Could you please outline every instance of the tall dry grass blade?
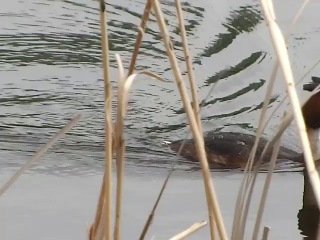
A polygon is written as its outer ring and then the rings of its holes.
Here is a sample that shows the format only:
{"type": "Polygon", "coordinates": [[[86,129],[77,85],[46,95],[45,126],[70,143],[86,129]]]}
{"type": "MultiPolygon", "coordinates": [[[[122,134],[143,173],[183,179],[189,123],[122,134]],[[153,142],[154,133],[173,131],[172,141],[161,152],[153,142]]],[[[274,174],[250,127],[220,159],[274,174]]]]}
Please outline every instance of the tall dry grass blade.
{"type": "MultiPolygon", "coordinates": [[[[151,211],[145,224],[142,232],[139,239],[142,240],[143,240],[146,233],[151,223],[158,205],[169,180],[171,177],[174,171],[174,168],[177,162],[176,158],[172,163],[169,170],[167,175],[163,183],[159,193],[157,197],[154,205],[151,211]]],[[[184,140],[181,145],[178,151],[177,152],[176,156],[179,156],[186,142],[189,135],[188,133],[184,138],[184,140]]],[[[210,90],[208,94],[204,99],[203,102],[205,102],[208,97],[209,99],[210,94],[214,89],[214,88],[217,84],[217,82],[215,82],[210,90]]],[[[201,105],[200,103],[200,108],[198,114],[200,114],[201,109],[201,105]]]]}
{"type": "MultiPolygon", "coordinates": [[[[129,95],[129,91],[134,81],[139,74],[145,74],[163,82],[168,82],[161,78],[156,75],[146,72],[139,72],[129,76],[125,82],[123,89],[122,98],[123,96],[122,104],[123,118],[125,118],[129,95]]],[[[171,173],[169,172],[165,182],[162,187],[160,193],[150,214],[149,215],[148,219],[144,226],[143,230],[139,238],[140,239],[144,239],[144,238],[151,223],[153,219],[154,215],[155,212],[161,198],[164,190],[172,172],[171,173]]]]}
{"type": "MultiPolygon", "coordinates": [[[[257,176],[262,160],[265,156],[266,152],[270,151],[271,147],[275,144],[276,140],[282,135],[285,130],[289,125],[293,119],[293,115],[289,114],[282,122],[280,127],[278,131],[272,139],[268,141],[257,163],[253,172],[253,176],[248,183],[249,184],[246,189],[249,189],[246,197],[247,199],[246,205],[244,210],[242,210],[243,214],[242,219],[240,222],[242,222],[242,233],[237,231],[237,235],[238,239],[241,235],[243,239],[243,236],[246,222],[246,218],[247,216],[254,187],[257,176]]],[[[310,95],[313,95],[318,89],[317,87],[310,95]]],[[[263,127],[264,130],[266,126],[266,123],[263,127]]],[[[307,101],[305,99],[304,103],[307,101]]]]}
{"type": "Polygon", "coordinates": [[[149,215],[147,220],[140,235],[139,240],[144,240],[144,239],[151,224],[155,214],[155,212],[157,208],[162,196],[168,182],[173,171],[170,171],[165,180],[164,184],[163,184],[159,194],[153,207],[150,214],[149,215]]]}
{"type": "Polygon", "coordinates": [[[95,240],[96,238],[97,229],[100,224],[101,217],[102,215],[103,205],[105,194],[105,176],[103,176],[100,192],[98,203],[96,211],[94,223],[91,225],[89,233],[89,240],[95,240]]]}
{"type": "Polygon", "coordinates": [[[117,182],[116,199],[116,209],[114,231],[114,240],[120,240],[121,220],[122,198],[123,176],[124,167],[125,149],[125,142],[123,139],[124,117],[123,110],[123,98],[125,78],[125,73],[123,65],[119,54],[116,54],[116,59],[117,59],[119,75],[118,88],[118,92],[117,97],[118,99],[117,118],[115,125],[114,140],[114,146],[116,153],[117,182]]]}
{"type": "MultiPolygon", "coordinates": [[[[221,239],[227,239],[227,234],[225,229],[216,195],[215,195],[213,183],[212,183],[205,150],[204,145],[202,134],[199,133],[199,130],[193,110],[191,107],[187,92],[179,69],[176,57],[173,50],[173,46],[169,36],[168,31],[166,27],[163,15],[159,2],[155,0],[154,1],[153,7],[157,20],[167,53],[174,75],[183,104],[186,113],[188,117],[189,122],[192,132],[200,162],[203,174],[205,188],[208,208],[209,217],[213,216],[217,224],[218,232],[221,239]]],[[[214,224],[210,224],[210,228],[214,228],[214,224]]]]}
{"type": "Polygon", "coordinates": [[[117,122],[115,125],[115,135],[114,139],[115,145],[118,150],[117,155],[117,185],[116,218],[116,222],[115,226],[114,235],[115,239],[120,239],[120,223],[121,205],[123,169],[125,151],[125,145],[122,136],[124,120],[126,116],[129,96],[129,91],[133,83],[137,76],[142,74],[147,75],[156,79],[162,82],[169,82],[152,73],[144,71],[133,74],[128,77],[127,80],[121,80],[124,76],[123,66],[119,55],[116,55],[119,67],[119,72],[120,78],[119,78],[118,101],[118,113],[117,122]]]}
{"type": "Polygon", "coordinates": [[[267,152],[274,146],[276,142],[282,135],[293,119],[293,115],[290,115],[285,117],[283,121],[281,123],[278,131],[272,139],[268,141],[260,157],[257,162],[256,166],[254,167],[252,180],[247,183],[249,183],[248,188],[248,192],[246,198],[246,202],[244,206],[243,213],[241,217],[241,221],[245,221],[240,224],[240,229],[239,231],[236,239],[243,239],[244,236],[246,223],[250,205],[251,205],[251,202],[256,179],[258,175],[261,163],[262,163],[262,159],[264,159],[267,152]]]}
{"type": "MultiPolygon", "coordinates": [[[[271,113],[269,117],[266,121],[263,127],[263,129],[266,129],[267,126],[276,112],[282,105],[287,98],[289,96],[286,94],[279,102],[277,106],[271,113]]],[[[312,70],[320,63],[320,59],[316,62],[310,67],[298,81],[295,85],[297,87],[312,70]]]]}
{"type": "Polygon", "coordinates": [[[105,240],[106,238],[106,223],[108,216],[105,215],[109,213],[106,213],[105,203],[106,199],[104,197],[103,202],[103,204],[101,212],[101,218],[99,220],[99,225],[98,225],[93,239],[96,240],[105,240]]]}
{"type": "Polygon", "coordinates": [[[61,138],[62,138],[64,134],[70,130],[74,125],[78,123],[82,116],[78,115],[71,120],[70,120],[68,124],[60,130],[42,147],[34,154],[34,156],[23,165],[21,167],[1,188],[0,191],[0,197],[4,194],[17,179],[34,163],[53,145],[61,138]]]}
{"type": "MultiPolygon", "coordinates": [[[[303,12],[309,1],[310,0],[304,0],[294,17],[294,18],[290,26],[289,27],[289,31],[286,33],[285,38],[285,42],[287,42],[288,37],[290,33],[291,33],[295,26],[295,25],[301,16],[303,12]]],[[[280,101],[278,105],[273,111],[270,115],[268,119],[265,123],[263,129],[265,129],[267,125],[268,124],[275,113],[283,103],[287,97],[288,95],[289,94],[285,94],[284,98],[280,101]]],[[[298,81],[295,85],[298,86],[298,85],[307,75],[308,74],[320,63],[320,60],[318,60],[315,64],[310,67],[305,73],[298,81]]],[[[277,59],[274,65],[274,68],[278,69],[279,65],[279,63],[278,59],[277,59]]]]}
{"type": "Polygon", "coordinates": [[[195,223],[187,229],[171,238],[168,240],[180,240],[184,239],[200,229],[204,227],[207,223],[206,221],[202,221],[204,222],[196,223],[195,223]]]}
{"type": "MultiPolygon", "coordinates": [[[[257,146],[259,142],[260,134],[262,134],[270,120],[279,107],[282,105],[287,95],[282,100],[277,107],[271,114],[267,121],[262,124],[265,117],[266,110],[265,107],[269,104],[272,90],[279,64],[278,59],[274,64],[272,72],[266,94],[263,107],[261,111],[257,132],[257,137],[255,141],[254,145],[249,157],[249,160],[246,166],[245,171],[244,177],[241,183],[237,199],[236,208],[235,212],[233,225],[232,236],[237,235],[238,237],[243,234],[245,228],[246,222],[246,218],[248,213],[248,209],[250,205],[252,192],[246,193],[249,188],[250,184],[254,185],[255,179],[254,181],[251,173],[253,158],[256,154],[257,146]],[[245,209],[244,211],[243,205],[246,198],[247,200],[245,209]],[[238,232],[240,226],[242,233],[238,232]],[[253,183],[250,182],[253,181],[253,183]]],[[[298,20],[307,4],[309,0],[305,0],[297,12],[286,35],[286,39],[298,20]]],[[[259,159],[257,165],[259,168],[255,168],[255,173],[253,175],[257,174],[256,171],[259,170],[261,163],[259,159]]],[[[318,63],[317,63],[306,72],[310,72],[318,63]]],[[[299,82],[303,80],[307,73],[299,80],[299,82]]]]}
{"type": "MultiPolygon", "coordinates": [[[[243,239],[246,226],[246,221],[249,209],[251,202],[251,191],[248,191],[251,181],[250,183],[252,172],[252,168],[259,142],[264,130],[263,126],[264,120],[266,116],[268,106],[270,102],[272,92],[275,81],[277,70],[277,62],[273,65],[273,69],[267,89],[261,112],[259,119],[258,126],[256,133],[256,137],[253,148],[250,153],[249,160],[247,164],[246,164],[244,177],[239,190],[241,194],[239,194],[240,200],[239,206],[239,210],[235,214],[235,219],[237,220],[234,224],[235,229],[234,236],[240,239],[243,239]]],[[[258,171],[263,158],[261,158],[257,161],[255,169],[258,171]]]]}
{"type": "Polygon", "coordinates": [[[114,240],[118,240],[120,239],[121,221],[122,199],[123,177],[124,160],[125,154],[125,142],[126,141],[122,140],[117,150],[117,182],[116,201],[116,217],[114,229],[114,240]]]}
{"type": "MultiPolygon", "coordinates": [[[[232,233],[232,239],[238,238],[241,239],[244,237],[244,231],[246,224],[246,217],[247,213],[244,207],[246,197],[246,193],[249,183],[252,168],[258,146],[261,137],[264,130],[262,126],[263,126],[264,121],[267,111],[268,105],[269,105],[277,71],[277,63],[275,63],[270,79],[267,89],[261,112],[259,119],[258,126],[256,133],[256,138],[247,163],[245,169],[245,174],[240,186],[236,203],[235,208],[233,224],[232,233]]],[[[249,201],[247,205],[251,205],[249,201]]]]}
{"type": "Polygon", "coordinates": [[[197,93],[197,87],[192,66],[192,58],[189,51],[188,42],[185,28],[184,21],[181,4],[180,0],[175,0],[176,10],[177,10],[178,20],[183,49],[185,61],[186,62],[187,72],[189,79],[190,86],[191,90],[193,106],[194,114],[196,118],[200,133],[202,133],[201,123],[200,123],[199,108],[199,103],[197,93]]]}
{"type": "Polygon", "coordinates": [[[272,177],[274,169],[276,163],[279,150],[281,141],[281,138],[279,138],[276,143],[273,149],[273,151],[269,165],[268,170],[268,172],[265,181],[261,197],[260,202],[258,209],[258,213],[256,219],[255,225],[253,233],[252,240],[257,240],[258,238],[260,226],[267,196],[272,177]]]}
{"type": "MultiPolygon", "coordinates": [[[[193,108],[196,115],[200,133],[202,133],[199,114],[200,112],[197,95],[197,90],[194,78],[194,75],[191,62],[192,57],[191,59],[189,52],[188,45],[185,28],[184,26],[181,6],[181,2],[176,0],[176,7],[178,15],[179,22],[179,26],[182,40],[185,59],[186,61],[187,68],[191,90],[193,98],[193,103],[197,103],[193,108]]],[[[161,188],[155,203],[150,213],[140,236],[140,240],[144,239],[146,233],[151,223],[158,205],[165,189],[170,178],[174,170],[175,165],[177,161],[174,161],[170,168],[170,169],[167,175],[161,188]]],[[[183,147],[185,143],[183,142],[180,147],[179,152],[178,150],[177,155],[181,152],[183,147]]],[[[213,88],[216,85],[214,84],[213,88]]]]}
{"type": "Polygon", "coordinates": [[[105,217],[106,217],[105,224],[105,234],[106,240],[111,240],[112,236],[112,232],[111,228],[112,224],[112,121],[111,114],[112,110],[111,103],[112,96],[111,85],[109,75],[109,50],[107,30],[106,17],[106,9],[104,0],[100,0],[100,19],[101,41],[102,49],[103,71],[104,80],[105,102],[105,176],[105,192],[104,205],[103,207],[106,212],[105,217]]]}
{"type": "Polygon", "coordinates": [[[129,76],[133,73],[136,61],[139,51],[140,45],[141,47],[142,38],[146,28],[152,6],[152,1],[154,0],[147,0],[144,11],[143,17],[142,17],[140,26],[138,29],[138,33],[134,50],[131,60],[129,69],[128,73],[128,77],[129,76]]]}
{"type": "Polygon", "coordinates": [[[296,90],[294,86],[294,81],[290,63],[286,45],[280,29],[279,28],[276,22],[273,7],[271,1],[262,0],[263,9],[267,20],[270,32],[276,53],[279,60],[283,75],[287,84],[287,90],[289,94],[290,100],[293,110],[294,114],[294,118],[296,122],[304,153],[306,168],[311,181],[311,184],[313,188],[315,197],[319,208],[320,208],[320,183],[319,176],[315,168],[315,167],[309,141],[306,130],[306,128],[300,107],[300,105],[296,90]]]}

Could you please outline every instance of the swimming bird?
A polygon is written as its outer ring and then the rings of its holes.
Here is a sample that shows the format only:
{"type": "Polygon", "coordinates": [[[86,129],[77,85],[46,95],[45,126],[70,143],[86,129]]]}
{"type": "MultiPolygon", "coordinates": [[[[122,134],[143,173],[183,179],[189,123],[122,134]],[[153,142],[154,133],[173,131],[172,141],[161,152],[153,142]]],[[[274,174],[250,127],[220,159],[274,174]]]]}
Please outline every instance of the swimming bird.
{"type": "MultiPolygon", "coordinates": [[[[229,169],[236,168],[242,168],[246,165],[255,141],[256,136],[250,134],[231,132],[217,132],[213,131],[208,133],[204,137],[204,143],[208,162],[212,168],[225,168],[229,169]]],[[[303,117],[304,117],[311,145],[313,152],[316,152],[320,158],[320,148],[317,143],[314,147],[315,139],[319,142],[320,132],[320,92],[318,92],[311,96],[311,97],[302,108],[303,117]]],[[[304,159],[303,154],[281,146],[278,153],[278,160],[285,160],[300,163],[304,163],[304,159]]],[[[187,139],[183,148],[180,154],[183,157],[193,162],[197,162],[198,158],[195,145],[193,139],[187,139]]],[[[307,91],[313,91],[320,83],[320,78],[312,77],[312,83],[303,85],[303,89],[307,91]]],[[[266,138],[261,138],[259,142],[255,158],[255,162],[259,159],[267,142],[266,138]]],[[[178,152],[184,140],[179,140],[171,142],[170,147],[174,152],[178,152]]],[[[263,160],[263,164],[270,161],[273,149],[271,149],[266,154],[263,160]]]]}

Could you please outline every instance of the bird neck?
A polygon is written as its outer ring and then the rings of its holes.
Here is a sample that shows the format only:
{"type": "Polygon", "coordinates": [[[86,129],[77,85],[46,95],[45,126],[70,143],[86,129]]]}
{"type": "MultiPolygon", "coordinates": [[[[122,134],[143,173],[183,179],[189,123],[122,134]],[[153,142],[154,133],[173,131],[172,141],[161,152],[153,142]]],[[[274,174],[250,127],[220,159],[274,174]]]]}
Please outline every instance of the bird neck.
{"type": "Polygon", "coordinates": [[[319,160],[320,158],[320,128],[316,128],[318,129],[307,129],[308,136],[312,153],[313,155],[313,159],[315,160],[319,160]]]}

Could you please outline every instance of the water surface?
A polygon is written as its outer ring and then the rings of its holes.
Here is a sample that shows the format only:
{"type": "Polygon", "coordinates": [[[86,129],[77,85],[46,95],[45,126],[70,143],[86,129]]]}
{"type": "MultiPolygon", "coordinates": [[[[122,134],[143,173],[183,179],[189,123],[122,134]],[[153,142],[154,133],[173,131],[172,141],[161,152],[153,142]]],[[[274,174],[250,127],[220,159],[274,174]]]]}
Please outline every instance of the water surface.
{"type": "MultiPolygon", "coordinates": [[[[92,221],[103,167],[104,122],[103,93],[99,28],[98,4],[93,1],[52,1],[46,0],[18,1],[6,1],[0,11],[0,89],[0,160],[2,182],[71,118],[81,112],[85,118],[47,153],[40,164],[34,167],[2,200],[4,239],[34,239],[34,232],[38,232],[39,239],[85,239],[85,225],[92,221]],[[13,227],[25,229],[24,233],[13,231],[13,227]],[[56,224],[61,227],[52,228],[56,224]]],[[[206,100],[201,114],[205,131],[214,130],[254,133],[267,84],[275,57],[267,28],[261,12],[260,2],[247,0],[211,2],[202,0],[194,2],[186,1],[182,2],[188,36],[200,98],[206,100]],[[215,82],[218,82],[213,93],[205,99],[215,82]]],[[[167,169],[175,157],[162,142],[180,139],[186,135],[187,124],[182,109],[179,94],[174,83],[161,83],[146,77],[140,77],[132,89],[125,129],[127,145],[127,170],[125,215],[134,217],[125,221],[126,236],[137,235],[154,200],[167,169]]],[[[192,223],[207,218],[201,179],[193,164],[189,164],[179,159],[179,170],[171,184],[150,235],[164,240],[192,223]]],[[[274,178],[264,221],[272,227],[272,239],[300,239],[296,215],[301,206],[302,180],[300,173],[281,173],[274,178]],[[282,189],[291,189],[285,195],[282,189]],[[279,213],[279,218],[270,215],[279,213]]],[[[111,76],[116,97],[117,68],[114,55],[120,54],[125,66],[129,66],[132,51],[134,47],[136,32],[144,6],[144,1],[108,1],[107,7],[111,56],[111,76]]],[[[290,35],[288,45],[295,76],[298,80],[319,58],[319,32],[318,19],[319,3],[312,1],[290,35]]],[[[154,16],[151,17],[137,63],[137,70],[151,71],[170,81],[174,80],[154,16]]],[[[238,173],[213,173],[216,177],[218,193],[227,224],[230,228],[237,186],[242,175],[238,173]]],[[[162,5],[179,61],[183,59],[176,22],[174,4],[170,1],[163,1],[162,5]]],[[[301,1],[291,1],[289,12],[287,4],[280,2],[275,5],[281,27],[286,31],[301,1]]],[[[300,150],[294,123],[284,135],[284,144],[295,150],[300,150]]],[[[284,95],[284,85],[279,78],[269,108],[273,110],[284,95]]],[[[277,127],[283,114],[279,110],[266,131],[266,137],[270,136],[277,127]]],[[[317,66],[306,78],[306,83],[311,75],[320,75],[320,70],[317,66]]],[[[180,61],[184,76],[186,76],[184,63],[180,61]]],[[[203,230],[198,236],[207,236],[207,230],[203,230]]],[[[289,109],[285,104],[280,110],[289,109]]],[[[298,95],[306,95],[300,91],[298,95]]]]}

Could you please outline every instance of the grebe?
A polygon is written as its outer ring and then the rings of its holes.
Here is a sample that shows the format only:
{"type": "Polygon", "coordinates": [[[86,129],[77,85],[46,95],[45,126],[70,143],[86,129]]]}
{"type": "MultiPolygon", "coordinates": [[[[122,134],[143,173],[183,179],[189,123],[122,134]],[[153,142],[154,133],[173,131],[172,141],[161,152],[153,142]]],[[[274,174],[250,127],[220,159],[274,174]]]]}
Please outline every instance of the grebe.
{"type": "MultiPolygon", "coordinates": [[[[205,148],[207,155],[207,159],[212,168],[226,168],[230,169],[235,168],[243,168],[246,164],[255,141],[255,135],[231,132],[209,132],[204,137],[205,148]]],[[[320,92],[313,95],[302,108],[303,115],[307,126],[309,138],[310,138],[309,130],[320,128],[320,92]]],[[[304,163],[304,159],[303,154],[281,146],[278,153],[278,160],[282,160],[291,161],[299,163],[304,163]]],[[[180,155],[181,156],[189,160],[194,162],[198,161],[197,154],[193,139],[187,139],[180,155]]],[[[312,77],[313,83],[303,85],[303,89],[307,91],[313,91],[320,83],[320,78],[312,77]]],[[[261,138],[257,150],[255,160],[259,159],[268,140],[261,138]]],[[[175,152],[179,151],[180,147],[184,140],[178,140],[170,143],[170,149],[175,152]]],[[[273,149],[269,150],[262,162],[266,163],[270,161],[273,149]]],[[[316,136],[319,137],[319,131],[316,136]]],[[[319,157],[320,155],[320,149],[319,151],[319,157]]]]}
{"type": "MultiPolygon", "coordinates": [[[[244,168],[249,158],[251,150],[255,141],[255,135],[231,132],[209,132],[204,138],[205,147],[207,155],[207,159],[212,168],[244,168]]],[[[278,155],[278,159],[287,160],[302,163],[303,161],[303,156],[302,154],[281,146],[278,155]]],[[[183,148],[180,154],[183,157],[194,162],[198,161],[197,154],[193,139],[187,139],[183,148]]],[[[268,140],[261,138],[258,145],[255,161],[259,158],[268,140]]],[[[171,150],[178,152],[180,147],[184,140],[178,140],[171,143],[170,146],[171,150]]],[[[264,163],[270,161],[272,153],[272,148],[265,156],[263,160],[264,163]]]]}

